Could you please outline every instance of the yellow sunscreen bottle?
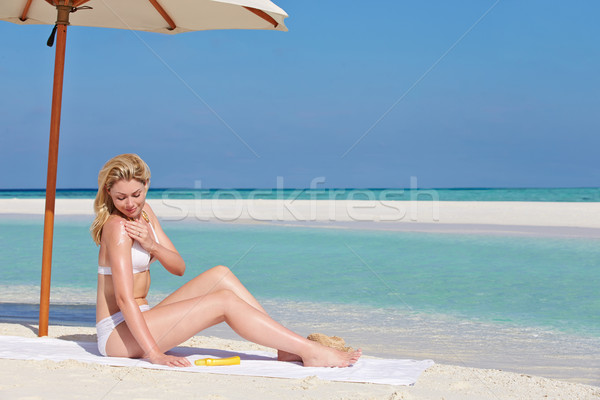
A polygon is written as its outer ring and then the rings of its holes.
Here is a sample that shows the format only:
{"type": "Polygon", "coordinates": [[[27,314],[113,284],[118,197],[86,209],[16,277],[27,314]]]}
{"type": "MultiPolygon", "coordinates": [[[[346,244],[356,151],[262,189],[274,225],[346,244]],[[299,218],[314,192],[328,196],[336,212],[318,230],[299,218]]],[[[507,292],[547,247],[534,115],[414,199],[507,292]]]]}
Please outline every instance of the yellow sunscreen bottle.
{"type": "Polygon", "coordinates": [[[239,355],[234,357],[216,359],[208,358],[195,360],[195,366],[212,366],[235,365],[240,365],[240,359],[239,355]]]}

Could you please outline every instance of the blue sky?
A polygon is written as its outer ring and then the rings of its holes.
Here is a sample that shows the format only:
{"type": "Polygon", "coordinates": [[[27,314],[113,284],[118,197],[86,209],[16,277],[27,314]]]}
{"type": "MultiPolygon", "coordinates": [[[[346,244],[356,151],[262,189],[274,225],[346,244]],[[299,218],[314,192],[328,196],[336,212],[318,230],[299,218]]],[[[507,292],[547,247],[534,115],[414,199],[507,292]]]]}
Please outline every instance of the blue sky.
{"type": "MultiPolygon", "coordinates": [[[[57,187],[62,188],[95,187],[98,169],[113,155],[136,151],[151,165],[153,187],[193,187],[198,180],[203,188],[271,188],[281,176],[285,187],[308,187],[314,178],[324,177],[326,187],[408,187],[414,175],[420,187],[565,187],[598,186],[600,171],[598,160],[600,92],[600,29],[597,21],[600,5],[597,1],[389,1],[369,2],[276,0],[290,15],[286,22],[290,32],[244,31],[213,31],[168,35],[70,26],[68,35],[57,187]]],[[[51,26],[20,26],[0,21],[0,188],[41,188],[45,187],[54,51],[45,45],[51,26]]]]}

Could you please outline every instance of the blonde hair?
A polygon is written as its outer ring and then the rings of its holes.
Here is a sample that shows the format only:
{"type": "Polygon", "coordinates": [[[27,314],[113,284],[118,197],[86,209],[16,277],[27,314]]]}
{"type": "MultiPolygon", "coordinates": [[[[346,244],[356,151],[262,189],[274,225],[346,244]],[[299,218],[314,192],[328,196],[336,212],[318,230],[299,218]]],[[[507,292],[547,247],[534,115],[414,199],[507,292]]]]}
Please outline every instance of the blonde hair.
{"type": "Polygon", "coordinates": [[[136,154],[121,154],[109,160],[100,171],[98,177],[98,191],[94,203],[94,211],[96,216],[90,228],[91,235],[95,243],[99,246],[103,227],[111,214],[115,209],[112,199],[108,192],[115,183],[123,179],[128,181],[134,179],[144,184],[148,183],[151,175],[148,165],[136,154]]]}

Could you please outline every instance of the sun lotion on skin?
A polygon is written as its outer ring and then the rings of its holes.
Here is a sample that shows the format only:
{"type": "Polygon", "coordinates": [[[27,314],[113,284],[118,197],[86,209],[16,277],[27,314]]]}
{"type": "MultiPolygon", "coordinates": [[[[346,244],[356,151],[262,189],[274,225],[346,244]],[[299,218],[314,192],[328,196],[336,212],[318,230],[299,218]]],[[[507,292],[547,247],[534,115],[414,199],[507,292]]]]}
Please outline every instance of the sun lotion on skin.
{"type": "Polygon", "coordinates": [[[240,364],[240,356],[235,356],[233,357],[216,359],[208,358],[195,360],[195,366],[213,366],[236,365],[240,364]]]}

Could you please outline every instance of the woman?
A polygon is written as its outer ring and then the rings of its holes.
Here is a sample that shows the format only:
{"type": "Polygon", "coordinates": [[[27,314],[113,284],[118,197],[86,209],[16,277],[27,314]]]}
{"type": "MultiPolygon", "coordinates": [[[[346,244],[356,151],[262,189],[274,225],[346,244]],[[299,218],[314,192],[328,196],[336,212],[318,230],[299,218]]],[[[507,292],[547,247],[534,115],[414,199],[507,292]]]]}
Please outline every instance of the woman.
{"type": "Polygon", "coordinates": [[[143,160],[135,154],[122,154],[108,161],[100,171],[98,179],[99,188],[94,205],[96,216],[90,230],[94,240],[99,247],[97,309],[98,348],[101,354],[118,357],[147,358],[153,363],[183,367],[192,365],[186,358],[166,355],[166,351],[178,345],[204,329],[222,322],[226,323],[243,338],[262,345],[278,349],[278,359],[282,361],[302,361],[305,366],[346,367],[356,362],[361,354],[360,350],[349,353],[338,351],[303,338],[271,319],[263,308],[227,267],[217,266],[197,276],[150,309],[146,299],[150,285],[149,264],[156,260],[172,274],[183,276],[186,267],[184,261],[162,229],[156,216],[145,200],[150,180],[150,170],[143,160]]]}

